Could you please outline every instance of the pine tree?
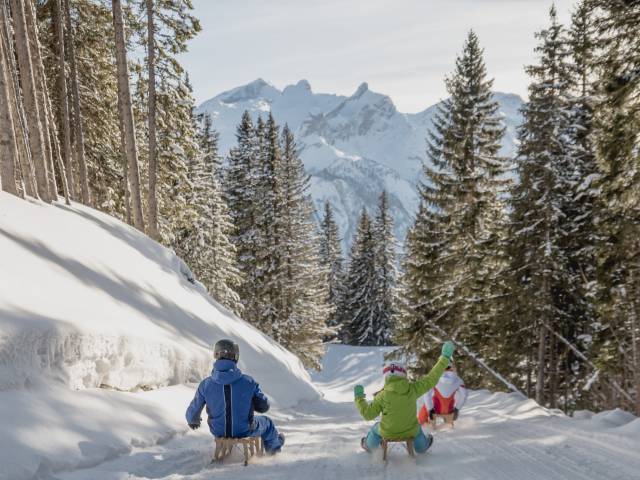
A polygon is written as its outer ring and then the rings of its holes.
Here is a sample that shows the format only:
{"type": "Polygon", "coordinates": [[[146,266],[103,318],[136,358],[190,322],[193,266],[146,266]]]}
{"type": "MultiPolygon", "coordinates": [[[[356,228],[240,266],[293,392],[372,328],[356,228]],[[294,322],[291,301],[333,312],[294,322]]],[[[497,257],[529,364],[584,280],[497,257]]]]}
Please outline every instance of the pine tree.
{"type": "MultiPolygon", "coordinates": [[[[599,95],[595,117],[595,142],[600,176],[595,185],[598,191],[598,217],[596,226],[600,241],[597,246],[598,284],[596,306],[604,330],[598,335],[599,341],[594,350],[597,355],[597,361],[607,376],[621,384],[626,391],[635,392],[635,405],[628,405],[640,414],[640,304],[640,267],[637,253],[640,249],[640,211],[638,197],[640,188],[640,80],[640,2],[605,0],[591,3],[596,9],[599,54],[596,59],[600,76],[598,87],[599,95]]],[[[608,409],[623,402],[616,391],[605,391],[608,409]]]]}
{"type": "Polygon", "coordinates": [[[526,68],[532,79],[529,89],[529,101],[522,109],[524,120],[519,132],[518,173],[519,183],[513,190],[511,202],[512,213],[510,238],[511,268],[514,282],[511,287],[512,309],[520,313],[520,327],[534,330],[520,332],[526,337],[512,336],[509,340],[518,343],[528,365],[528,375],[535,371],[535,396],[538,403],[556,406],[562,361],[558,358],[560,352],[556,339],[549,330],[565,332],[569,323],[574,295],[568,263],[567,238],[571,225],[567,224],[567,210],[572,201],[571,171],[567,161],[571,152],[568,137],[570,122],[571,104],[569,96],[570,74],[564,28],[558,23],[556,11],[553,7],[550,12],[550,26],[536,35],[540,42],[536,50],[540,57],[539,64],[526,68]]]}
{"type": "Polygon", "coordinates": [[[328,286],[327,293],[327,302],[329,306],[329,311],[327,324],[338,331],[342,330],[341,320],[343,317],[340,311],[340,307],[342,302],[343,292],[344,270],[343,266],[344,260],[342,254],[341,240],[338,226],[335,220],[333,209],[330,203],[326,200],[324,208],[324,215],[321,224],[320,251],[320,264],[328,271],[327,282],[328,286]]]}
{"type": "Polygon", "coordinates": [[[380,339],[384,337],[386,326],[382,326],[377,322],[375,304],[378,279],[376,269],[375,242],[372,222],[366,210],[363,208],[351,249],[348,268],[345,280],[345,290],[341,309],[344,320],[345,329],[340,335],[350,343],[356,345],[378,345],[380,339]]]}
{"type": "Polygon", "coordinates": [[[396,283],[397,279],[396,258],[396,242],[393,230],[393,220],[390,213],[387,192],[383,191],[380,196],[377,213],[373,225],[373,229],[376,278],[374,312],[374,317],[378,326],[379,336],[375,341],[380,345],[390,345],[393,337],[393,320],[396,314],[396,283]]]}
{"type": "Polygon", "coordinates": [[[236,146],[231,149],[224,175],[224,192],[230,212],[233,226],[231,240],[236,249],[238,261],[238,267],[242,275],[242,283],[238,290],[243,305],[244,319],[257,326],[259,319],[259,306],[255,288],[261,273],[257,270],[258,250],[263,240],[257,221],[261,204],[258,200],[259,148],[257,134],[250,115],[246,110],[236,131],[236,146]]]}
{"type": "Polygon", "coordinates": [[[405,243],[405,254],[402,264],[402,275],[400,279],[398,306],[395,322],[396,326],[394,339],[397,344],[402,346],[402,352],[416,359],[411,366],[417,373],[426,374],[439,354],[438,346],[427,333],[432,328],[431,323],[437,321],[441,299],[436,294],[447,279],[447,273],[441,260],[442,248],[445,244],[441,227],[444,223],[443,213],[432,209],[423,195],[415,221],[408,232],[405,243]]]}
{"type": "MultiPolygon", "coordinates": [[[[505,176],[507,161],[498,155],[504,128],[491,90],[492,80],[488,80],[482,50],[474,32],[470,32],[461,54],[457,59],[454,74],[445,81],[450,96],[440,107],[429,135],[427,154],[430,162],[424,166],[426,182],[420,187],[424,205],[420,212],[428,217],[415,222],[422,227],[414,232],[417,237],[414,247],[419,247],[425,234],[419,230],[438,231],[439,250],[433,268],[442,272],[439,285],[433,285],[432,298],[413,299],[412,302],[427,303],[434,316],[428,320],[448,332],[457,332],[457,338],[473,350],[482,354],[491,349],[483,335],[498,310],[498,279],[504,261],[500,239],[504,215],[502,200],[507,183],[505,176]]],[[[478,375],[474,365],[469,364],[468,378],[478,375]]],[[[425,254],[431,256],[430,248],[425,254]]]]}
{"type": "Polygon", "coordinates": [[[218,162],[217,142],[210,140],[216,138],[210,124],[207,129],[202,129],[198,132],[200,149],[198,155],[191,160],[189,167],[189,180],[192,186],[189,202],[195,209],[196,214],[193,222],[182,231],[178,241],[185,253],[185,259],[200,282],[202,282],[214,299],[237,314],[241,314],[243,308],[237,290],[241,281],[240,273],[237,267],[236,250],[230,239],[233,226],[227,205],[224,199],[216,170],[218,162]]]}
{"type": "Polygon", "coordinates": [[[321,359],[324,353],[323,340],[331,331],[326,327],[329,308],[326,300],[328,295],[327,282],[328,270],[322,267],[320,256],[320,240],[315,221],[315,213],[309,191],[309,177],[299,156],[294,136],[286,124],[282,131],[281,140],[282,162],[280,177],[282,182],[283,198],[282,209],[279,214],[282,227],[282,238],[280,242],[284,253],[282,261],[283,277],[281,297],[282,303],[281,342],[299,356],[306,365],[319,368],[321,359]]]}

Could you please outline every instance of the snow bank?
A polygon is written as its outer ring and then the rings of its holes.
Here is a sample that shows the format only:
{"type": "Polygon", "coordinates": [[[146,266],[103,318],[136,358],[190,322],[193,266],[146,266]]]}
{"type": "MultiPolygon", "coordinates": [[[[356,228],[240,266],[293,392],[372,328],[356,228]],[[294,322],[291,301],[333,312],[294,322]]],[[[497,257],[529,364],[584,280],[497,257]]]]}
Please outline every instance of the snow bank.
{"type": "MultiPolygon", "coordinates": [[[[166,411],[153,411],[137,396],[105,390],[135,391],[199,381],[211,371],[213,343],[224,336],[236,339],[241,346],[240,368],[252,374],[277,406],[286,407],[320,396],[299,359],[270,339],[214,302],[198,285],[187,280],[191,275],[179,257],[129,226],[109,216],[83,206],[46,205],[22,200],[0,192],[0,404],[3,408],[0,425],[4,448],[0,449],[0,478],[29,478],[36,464],[45,466],[53,453],[63,452],[70,462],[92,461],[110,449],[128,448],[132,441],[154,442],[179,425],[167,420],[166,411]],[[133,412],[154,428],[138,430],[137,422],[123,431],[127,410],[137,404],[133,412]],[[98,455],[104,437],[94,435],[101,431],[115,440],[98,455]],[[101,428],[76,429],[77,425],[90,424],[97,418],[105,421],[101,428]],[[54,437],[40,425],[61,425],[54,437]],[[31,441],[37,434],[47,439],[48,446],[31,441]],[[46,407],[47,417],[37,405],[60,405],[60,409],[46,407]],[[89,456],[83,442],[93,445],[89,456]],[[7,473],[8,462],[17,467],[7,473]],[[117,411],[119,419],[109,422],[117,411]],[[10,425],[4,420],[13,414],[10,425]],[[98,387],[104,389],[77,392],[98,387]]],[[[186,404],[179,405],[180,426],[186,404]]]]}

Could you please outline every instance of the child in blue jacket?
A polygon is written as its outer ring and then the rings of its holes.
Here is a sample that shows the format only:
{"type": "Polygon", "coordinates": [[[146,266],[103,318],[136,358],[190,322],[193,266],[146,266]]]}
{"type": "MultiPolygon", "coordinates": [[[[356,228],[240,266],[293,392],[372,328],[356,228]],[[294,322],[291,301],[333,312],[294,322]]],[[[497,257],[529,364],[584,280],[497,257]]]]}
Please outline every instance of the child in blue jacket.
{"type": "Polygon", "coordinates": [[[214,436],[219,437],[237,438],[261,436],[266,452],[271,455],[279,452],[284,444],[284,436],[277,431],[271,419],[262,415],[254,416],[254,412],[265,413],[269,410],[269,402],[253,378],[242,373],[237,366],[239,355],[239,346],[233,341],[225,339],[217,342],[214,348],[215,361],[212,373],[200,383],[194,398],[187,409],[186,417],[189,427],[195,430],[200,427],[202,410],[206,406],[209,429],[214,436]]]}

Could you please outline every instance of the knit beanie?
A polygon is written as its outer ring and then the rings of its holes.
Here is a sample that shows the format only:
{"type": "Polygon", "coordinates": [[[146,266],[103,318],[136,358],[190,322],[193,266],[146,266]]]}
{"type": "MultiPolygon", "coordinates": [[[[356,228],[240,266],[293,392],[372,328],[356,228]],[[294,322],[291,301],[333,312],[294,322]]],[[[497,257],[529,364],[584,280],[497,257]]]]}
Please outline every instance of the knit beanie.
{"type": "Polygon", "coordinates": [[[398,362],[390,362],[385,364],[383,368],[383,374],[386,379],[392,376],[396,376],[405,377],[407,376],[406,368],[402,363],[398,362]]]}

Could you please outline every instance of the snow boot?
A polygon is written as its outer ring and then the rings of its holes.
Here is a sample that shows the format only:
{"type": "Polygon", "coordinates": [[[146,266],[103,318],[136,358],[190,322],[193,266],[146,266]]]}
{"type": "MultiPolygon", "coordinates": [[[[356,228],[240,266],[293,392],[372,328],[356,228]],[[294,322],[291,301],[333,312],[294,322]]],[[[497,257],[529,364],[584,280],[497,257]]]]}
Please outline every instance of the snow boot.
{"type": "Polygon", "coordinates": [[[284,434],[280,433],[279,432],[278,437],[280,441],[280,447],[277,448],[272,450],[266,450],[265,452],[267,456],[273,456],[281,452],[281,448],[284,446],[285,442],[285,438],[284,434]]]}
{"type": "Polygon", "coordinates": [[[361,448],[365,450],[366,452],[371,453],[372,453],[371,449],[367,446],[366,441],[366,437],[362,437],[361,442],[361,448]]]}

